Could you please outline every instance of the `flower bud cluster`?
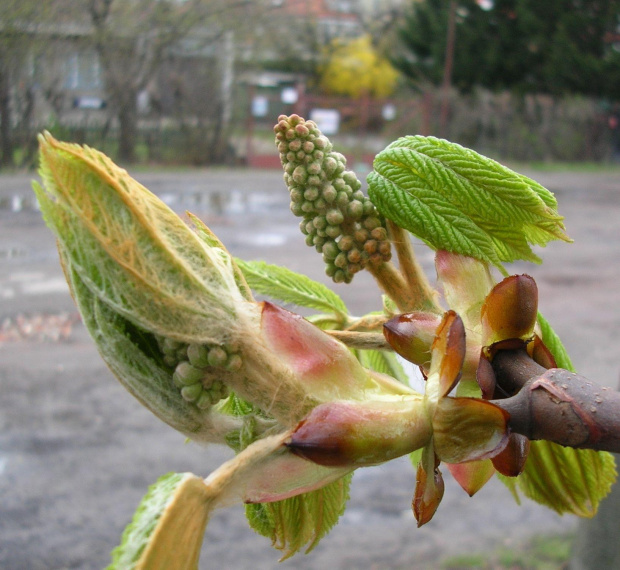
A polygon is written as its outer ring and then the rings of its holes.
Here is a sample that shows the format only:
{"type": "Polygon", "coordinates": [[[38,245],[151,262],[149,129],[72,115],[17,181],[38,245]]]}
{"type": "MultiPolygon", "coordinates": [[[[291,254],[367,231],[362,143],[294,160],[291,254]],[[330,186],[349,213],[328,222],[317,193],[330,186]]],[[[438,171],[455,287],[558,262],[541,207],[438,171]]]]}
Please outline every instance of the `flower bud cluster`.
{"type": "Polygon", "coordinates": [[[290,192],[292,213],[301,218],[300,229],[306,237],[306,243],[321,253],[327,266],[326,273],[336,282],[350,282],[355,274],[368,265],[376,266],[390,259],[391,250],[384,221],[370,200],[361,192],[361,184],[354,172],[346,170],[346,158],[341,154],[333,151],[333,145],[320,131],[314,121],[307,121],[296,115],[287,116],[281,115],[275,128],[276,142],[285,172],[284,179],[290,192]]]}
{"type": "Polygon", "coordinates": [[[164,364],[174,370],[172,377],[174,383],[185,400],[192,402],[201,409],[205,409],[215,404],[229,395],[229,390],[223,380],[227,373],[237,372],[242,366],[242,360],[237,346],[232,343],[221,345],[187,344],[167,338],[159,338],[158,343],[163,355],[164,364]]]}

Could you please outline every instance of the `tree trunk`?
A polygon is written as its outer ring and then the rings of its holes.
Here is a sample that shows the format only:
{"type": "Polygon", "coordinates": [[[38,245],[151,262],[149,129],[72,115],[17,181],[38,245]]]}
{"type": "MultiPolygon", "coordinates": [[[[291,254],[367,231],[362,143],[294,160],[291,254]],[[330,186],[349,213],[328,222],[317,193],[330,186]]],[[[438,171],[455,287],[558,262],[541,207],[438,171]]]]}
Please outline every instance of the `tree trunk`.
{"type": "MultiPolygon", "coordinates": [[[[569,570],[587,570],[620,569],[620,487],[617,482],[613,487],[611,492],[601,503],[597,514],[594,518],[581,520],[577,528],[577,534],[573,546],[573,553],[569,566],[569,570]]],[[[620,455],[616,455],[616,461],[620,460],[620,455]]]]}
{"type": "Polygon", "coordinates": [[[124,163],[134,163],[136,156],[135,151],[137,142],[138,124],[137,97],[135,93],[125,95],[126,96],[120,105],[118,116],[119,122],[119,162],[124,163]]]}
{"type": "MultiPolygon", "coordinates": [[[[610,493],[600,504],[597,514],[591,519],[583,519],[579,522],[573,548],[572,557],[568,566],[568,570],[589,570],[616,569],[620,568],[620,485],[616,481],[610,493]]],[[[616,464],[620,465],[620,454],[615,454],[616,464]]]]}
{"type": "Polygon", "coordinates": [[[13,165],[13,145],[10,106],[10,93],[8,76],[4,70],[0,69],[0,167],[7,167],[13,165]]]}

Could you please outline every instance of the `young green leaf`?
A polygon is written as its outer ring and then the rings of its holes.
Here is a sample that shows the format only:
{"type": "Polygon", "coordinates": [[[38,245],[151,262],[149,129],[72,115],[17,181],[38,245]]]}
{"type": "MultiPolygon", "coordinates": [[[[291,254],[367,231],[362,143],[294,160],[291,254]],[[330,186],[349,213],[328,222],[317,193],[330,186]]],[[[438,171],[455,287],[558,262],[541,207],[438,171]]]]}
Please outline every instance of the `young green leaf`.
{"type": "Polygon", "coordinates": [[[553,329],[547,320],[539,313],[537,320],[541,330],[543,343],[549,350],[553,356],[558,366],[558,367],[566,369],[572,372],[576,372],[570,358],[558,335],[553,329]]]}
{"type": "Polygon", "coordinates": [[[260,293],[285,302],[326,312],[330,312],[345,316],[347,312],[347,308],[343,300],[335,293],[325,286],[303,275],[282,267],[259,261],[246,261],[235,259],[237,264],[243,273],[250,287],[260,293]]]}
{"type": "Polygon", "coordinates": [[[285,553],[280,561],[287,559],[306,546],[305,553],[310,552],[338,521],[344,510],[349,497],[349,490],[352,473],[320,489],[273,503],[251,504],[246,505],[246,516],[251,527],[258,533],[271,539],[273,546],[285,553]]]}
{"type": "Polygon", "coordinates": [[[608,494],[616,478],[615,460],[612,454],[605,452],[597,452],[592,450],[567,448],[551,442],[542,441],[532,441],[524,471],[516,478],[499,477],[511,490],[516,497],[518,490],[531,499],[547,506],[561,514],[568,513],[590,518],[596,514],[600,501],[608,494]]]}
{"type": "Polygon", "coordinates": [[[101,356],[122,385],[146,407],[162,420],[178,431],[197,441],[225,443],[225,435],[232,427],[233,422],[226,416],[207,410],[202,410],[183,399],[173,383],[171,371],[162,363],[161,355],[156,355],[156,341],[153,335],[139,329],[93,294],[72,266],[61,247],[60,253],[64,271],[73,297],[82,316],[83,322],[96,343],[101,356]]]}
{"type": "Polygon", "coordinates": [[[467,255],[500,267],[502,263],[521,259],[540,263],[530,245],[545,245],[548,241],[559,239],[570,241],[564,230],[562,218],[556,211],[556,201],[551,193],[538,184],[490,159],[454,143],[432,137],[409,136],[398,139],[376,156],[373,171],[368,175],[369,195],[380,212],[427,243],[430,247],[467,255]]]}
{"type": "Polygon", "coordinates": [[[410,385],[408,376],[394,353],[385,351],[373,350],[359,350],[357,353],[358,359],[363,366],[372,370],[391,376],[406,385],[410,385]]]}
{"type": "Polygon", "coordinates": [[[50,135],[40,136],[41,165],[40,172],[45,188],[34,186],[45,220],[54,233],[74,268],[93,292],[109,306],[129,320],[155,333],[187,342],[220,342],[230,334],[231,328],[238,320],[238,308],[245,304],[236,283],[230,259],[222,255],[223,250],[208,246],[167,206],[104,155],[90,148],[56,141],[50,135]]]}
{"type": "Polygon", "coordinates": [[[200,552],[209,512],[208,506],[209,500],[208,491],[202,479],[190,473],[170,473],[159,478],[143,498],[130,523],[123,532],[121,544],[112,551],[112,564],[106,570],[188,570],[197,569],[200,552]]]}

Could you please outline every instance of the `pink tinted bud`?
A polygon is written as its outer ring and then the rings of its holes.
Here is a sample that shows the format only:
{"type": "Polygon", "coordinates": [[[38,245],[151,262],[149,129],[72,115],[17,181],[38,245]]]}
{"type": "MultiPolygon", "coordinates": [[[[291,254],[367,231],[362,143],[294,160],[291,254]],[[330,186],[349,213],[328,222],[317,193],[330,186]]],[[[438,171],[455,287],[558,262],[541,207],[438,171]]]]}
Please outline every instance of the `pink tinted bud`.
{"type": "Polygon", "coordinates": [[[358,467],[378,464],[411,452],[426,445],[432,436],[431,425],[425,412],[422,397],[412,396],[407,399],[400,399],[392,401],[364,401],[360,402],[342,401],[329,402],[316,407],[310,413],[297,427],[287,445],[293,453],[320,465],[335,467],[358,467]]]}
{"type": "Polygon", "coordinates": [[[387,341],[398,354],[409,361],[420,366],[427,368],[430,362],[431,352],[431,347],[434,341],[436,332],[442,320],[438,314],[422,312],[413,312],[394,317],[384,325],[384,335],[387,341]]]}

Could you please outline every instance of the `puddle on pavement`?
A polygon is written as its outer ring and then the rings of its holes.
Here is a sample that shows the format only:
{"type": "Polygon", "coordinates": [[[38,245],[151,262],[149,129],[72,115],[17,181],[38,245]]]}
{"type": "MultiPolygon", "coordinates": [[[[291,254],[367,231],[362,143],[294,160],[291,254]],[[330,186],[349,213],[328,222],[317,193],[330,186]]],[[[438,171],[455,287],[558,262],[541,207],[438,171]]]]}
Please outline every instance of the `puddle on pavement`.
{"type": "Polygon", "coordinates": [[[289,205],[286,200],[282,200],[280,196],[254,192],[245,192],[233,189],[229,191],[191,192],[164,192],[159,195],[160,199],[175,211],[185,211],[200,212],[220,216],[246,214],[256,214],[289,205]]]}
{"type": "MultiPolygon", "coordinates": [[[[197,211],[217,215],[231,215],[260,213],[275,208],[287,206],[287,201],[280,196],[254,192],[245,192],[233,189],[229,191],[214,191],[206,192],[202,191],[188,192],[162,192],[159,196],[161,200],[176,211],[197,211]]],[[[0,196],[0,211],[17,213],[24,212],[40,211],[39,205],[34,195],[22,194],[14,194],[9,196],[0,196]]]]}
{"type": "Polygon", "coordinates": [[[0,196],[0,211],[14,212],[14,213],[30,211],[40,211],[39,205],[34,195],[30,196],[26,195],[15,194],[11,196],[0,196]]]}
{"type": "MultiPolygon", "coordinates": [[[[249,192],[236,189],[222,191],[217,190],[205,191],[165,191],[158,194],[160,199],[181,216],[186,210],[201,216],[208,215],[220,218],[243,216],[244,225],[251,224],[249,220],[250,216],[258,216],[269,211],[270,216],[277,212],[288,214],[288,200],[280,194],[276,193],[249,192]]],[[[40,207],[34,195],[22,194],[14,194],[7,196],[0,196],[0,213],[16,214],[32,212],[40,212],[40,207]]],[[[283,245],[286,241],[286,237],[283,233],[273,232],[265,233],[253,232],[251,240],[253,244],[265,247],[273,247],[283,245]]],[[[33,256],[33,252],[20,245],[0,243],[0,261],[29,258],[33,256]]]]}
{"type": "Polygon", "coordinates": [[[6,260],[26,257],[28,253],[26,249],[15,246],[0,246],[0,260],[6,260]]]}

